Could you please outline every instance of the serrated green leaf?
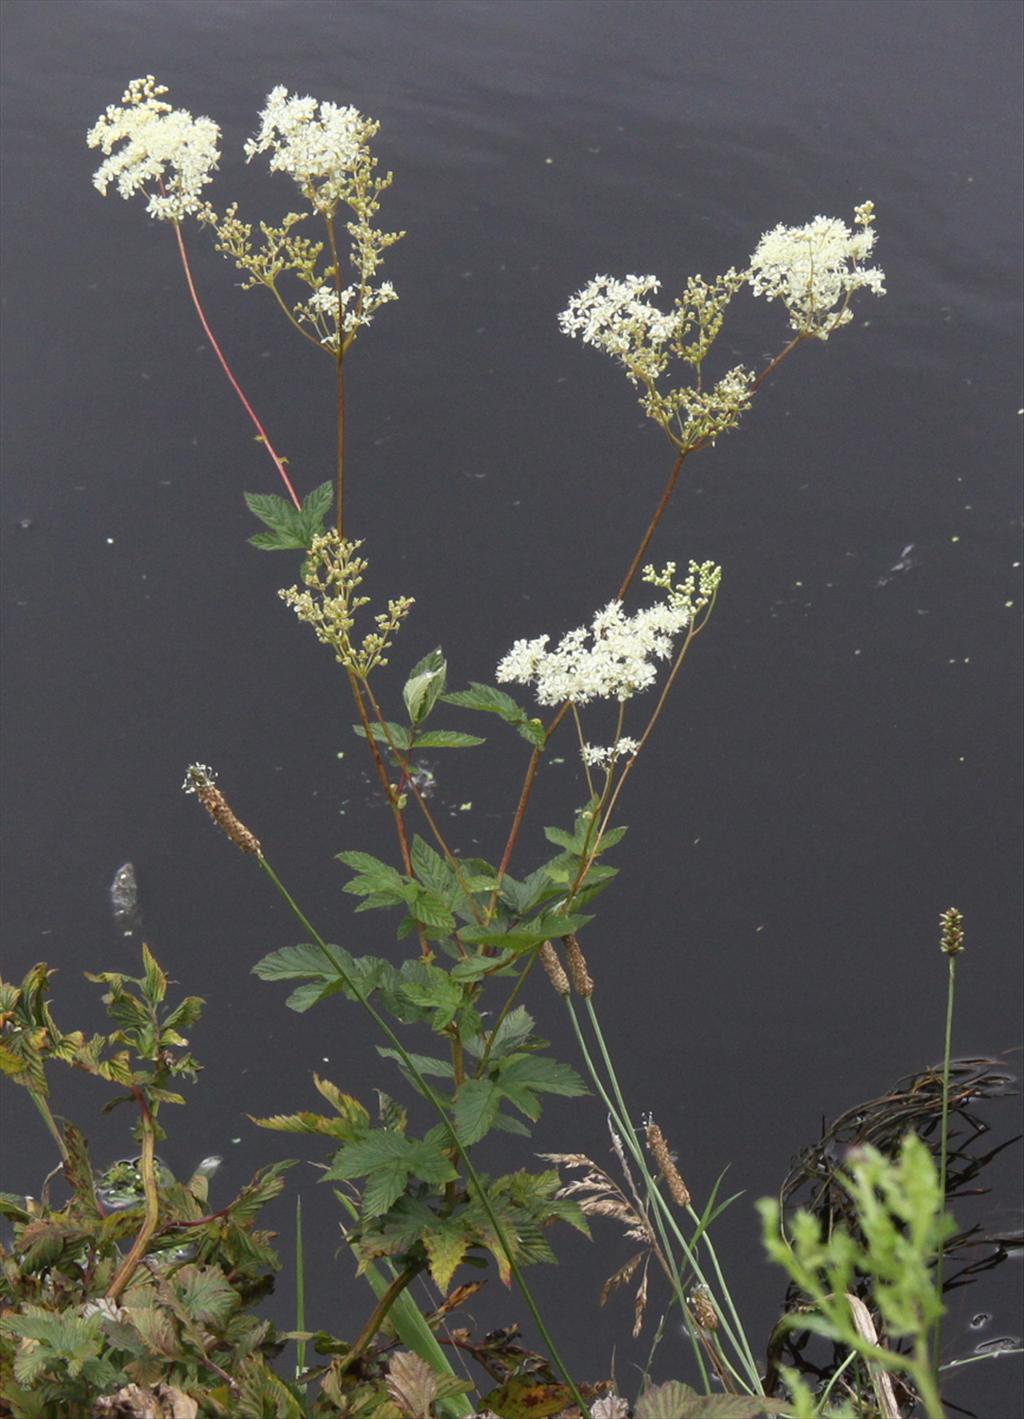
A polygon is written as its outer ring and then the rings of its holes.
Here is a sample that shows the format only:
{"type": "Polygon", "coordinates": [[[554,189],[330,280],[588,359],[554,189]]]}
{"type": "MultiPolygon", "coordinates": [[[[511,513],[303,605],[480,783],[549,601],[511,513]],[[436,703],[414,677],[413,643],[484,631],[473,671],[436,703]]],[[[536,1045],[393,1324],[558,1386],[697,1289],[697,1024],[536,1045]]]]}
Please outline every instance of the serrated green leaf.
{"type": "Polygon", "coordinates": [[[547,840],[570,851],[575,851],[579,845],[575,835],[556,827],[550,826],[544,828],[544,835],[547,840]]]}
{"type": "Polygon", "coordinates": [[[296,536],[281,532],[268,532],[255,533],[247,539],[249,545],[261,550],[291,550],[304,547],[304,543],[296,536]]]}
{"type": "Polygon", "coordinates": [[[498,714],[508,722],[514,722],[518,719],[525,718],[525,713],[510,695],[494,687],[478,682],[471,682],[468,690],[445,693],[442,697],[446,702],[460,707],[498,714]]]}
{"type": "MultiPolygon", "coordinates": [[[[443,1059],[411,1052],[406,1053],[420,1073],[426,1076],[450,1079],[454,1077],[454,1071],[451,1062],[443,1059]]],[[[390,1047],[377,1046],[377,1051],[382,1057],[392,1059],[398,1063],[404,1070],[408,1069],[400,1052],[390,1047]]]]}
{"type": "Polygon", "coordinates": [[[534,718],[529,718],[515,724],[515,728],[520,735],[535,748],[543,750],[547,743],[547,733],[541,720],[534,718]]]}
{"type": "Polygon", "coordinates": [[[579,1075],[569,1066],[544,1055],[515,1055],[498,1063],[497,1087],[513,1106],[532,1121],[536,1121],[543,1110],[538,1094],[549,1093],[570,1097],[582,1096],[588,1092],[579,1075]]]}
{"type": "Polygon", "coordinates": [[[363,1105],[355,1098],[343,1092],[330,1081],[315,1072],[313,1076],[314,1085],[319,1093],[331,1104],[341,1118],[357,1133],[362,1131],[369,1123],[369,1114],[363,1105]]]}
{"type": "Polygon", "coordinates": [[[365,1217],[371,1218],[384,1215],[404,1192],[410,1172],[399,1161],[375,1170],[367,1176],[362,1195],[362,1212],[365,1217]]]}
{"type": "Polygon", "coordinates": [[[429,748],[459,748],[474,747],[485,743],[486,739],[459,731],[441,730],[433,730],[416,737],[416,749],[429,748]]]}
{"type": "Polygon", "coordinates": [[[500,951],[494,955],[475,955],[462,959],[452,966],[450,974],[453,979],[461,981],[471,981],[490,974],[498,974],[518,958],[519,952],[509,949],[500,951]]]}
{"type": "MultiPolygon", "coordinates": [[[[407,751],[413,746],[409,728],[395,722],[386,721],[386,730],[384,724],[374,722],[370,727],[372,735],[375,741],[390,749],[392,743],[395,748],[401,751],[407,751]],[[388,741],[390,735],[391,745],[388,741]]],[[[352,725],[353,730],[356,735],[362,738],[367,738],[366,729],[361,725],[352,725]]]]}
{"type": "Polygon", "coordinates": [[[141,983],[141,988],[144,999],[151,1005],[156,1006],[164,999],[167,987],[167,977],[152,954],[147,945],[143,942],[142,949],[142,954],[144,973],[141,983]]]}
{"type": "Polygon", "coordinates": [[[491,1079],[468,1079],[459,1087],[454,1106],[454,1122],[461,1146],[467,1147],[477,1142],[489,1132],[500,1107],[501,1097],[499,1090],[491,1079]]]}
{"type": "Polygon", "coordinates": [[[302,502],[302,518],[307,530],[316,535],[322,531],[323,521],[332,506],[334,498],[334,484],[330,481],[326,481],[311,491],[302,502]]]}
{"type": "Polygon", "coordinates": [[[439,853],[432,848],[417,834],[413,840],[410,855],[413,871],[420,882],[448,900],[450,904],[453,897],[460,889],[454,871],[439,853]]]}
{"type": "MultiPolygon", "coordinates": [[[[534,1028],[534,1020],[525,1008],[520,1006],[511,1010],[498,1025],[491,1041],[489,1055],[490,1059],[496,1061],[510,1054],[530,1039],[534,1028]]],[[[482,1037],[479,1044],[483,1045],[482,1037]]]]}
{"type": "Polygon", "coordinates": [[[164,1032],[182,1029],[187,1030],[201,1018],[205,1002],[203,998],[196,996],[188,996],[168,1015],[164,1023],[164,1032]]]}
{"type": "Polygon", "coordinates": [[[399,1000],[407,1002],[418,1009],[432,1012],[431,1026],[435,1031],[444,1029],[454,1018],[464,1000],[462,989],[447,972],[436,966],[417,960],[405,963],[401,969],[396,991],[399,1000]]]}
{"type": "Polygon", "coordinates": [[[759,1416],[785,1413],[790,1407],[786,1401],[758,1396],[725,1394],[701,1395],[680,1381],[669,1381],[649,1389],[638,1399],[635,1410],[636,1419],[759,1419],[759,1416]]]}
{"type": "Polygon", "coordinates": [[[189,1263],[181,1267],[171,1278],[170,1284],[183,1313],[189,1320],[204,1322],[217,1326],[223,1325],[231,1314],[241,1305],[241,1297],[228,1281],[219,1266],[201,1266],[189,1263]]]}
{"type": "Polygon", "coordinates": [[[410,904],[410,913],[414,920],[428,929],[427,934],[436,939],[437,936],[448,937],[455,929],[455,918],[445,902],[440,896],[428,889],[422,888],[410,904]]]}
{"type": "Polygon", "coordinates": [[[445,688],[447,668],[441,649],[437,647],[414,666],[403,689],[403,700],[412,725],[418,725],[427,718],[445,688]]]}

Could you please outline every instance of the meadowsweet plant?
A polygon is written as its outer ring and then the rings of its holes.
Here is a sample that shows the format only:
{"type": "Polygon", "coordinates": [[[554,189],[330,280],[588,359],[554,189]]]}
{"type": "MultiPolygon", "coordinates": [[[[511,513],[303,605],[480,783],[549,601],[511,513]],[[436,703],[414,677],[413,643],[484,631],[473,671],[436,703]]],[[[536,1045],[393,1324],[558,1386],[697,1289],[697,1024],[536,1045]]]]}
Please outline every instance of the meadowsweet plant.
{"type": "MultiPolygon", "coordinates": [[[[876,243],[871,203],[856,208],[852,230],[832,217],[766,232],[746,264],[713,277],[684,276],[668,305],[655,302],[662,284],[654,275],[596,276],[567,301],[560,329],[617,362],[673,450],[666,483],[653,507],[642,511],[619,583],[597,580],[590,623],[567,630],[553,607],[542,626],[519,627],[490,676],[453,690],[440,646],[408,669],[400,704],[383,704],[378,672],[400,649],[398,634],[414,603],[405,595],[386,596],[368,611],[364,545],[345,531],[345,365],[355,341],[397,293],[381,273],[385,253],[403,234],[379,226],[380,207],[393,175],[377,171],[379,124],[352,107],[272,89],[243,154],[291,180],[295,210],[250,221],[234,202],[215,206],[213,180],[221,161],[218,125],[172,107],[150,75],[134,81],[87,135],[104,156],[95,185],[145,199],[148,215],[171,226],[196,314],[282,481],[286,496],[260,491],[244,495],[263,528],[251,540],[259,550],[297,554],[299,568],[280,598],[332,653],[352,694],[355,723],[394,821],[395,855],[389,862],[347,842],[339,853],[345,891],[372,920],[377,953],[355,955],[347,916],[322,929],[308,919],[272,866],[273,849],[240,822],[208,765],[191,765],[185,783],[229,840],[251,855],[293,912],[302,936],[253,964],[261,979],[289,983],[292,1011],[351,1004],[364,1012],[392,1078],[373,1107],[326,1078],[313,1080],[326,1108],[257,1119],[262,1126],[319,1140],[325,1176],[343,1205],[346,1241],[374,1292],[363,1329],[324,1366],[281,1379],[274,1412],[358,1413],[372,1419],[474,1412],[435,1331],[475,1286],[466,1263],[485,1264],[519,1292],[546,1354],[510,1367],[479,1408],[502,1419],[560,1412],[626,1419],[627,1402],[577,1383],[557,1351],[558,1316],[542,1316],[524,1274],[533,1263],[554,1261],[559,1223],[587,1232],[592,1216],[615,1216],[641,1245],[636,1259],[608,1282],[607,1294],[640,1277],[633,1323],[644,1325],[653,1262],[689,1348],[671,1361],[692,1379],[649,1388],[634,1410],[645,1419],[780,1413],[787,1403],[770,1396],[711,1239],[711,1225],[732,1199],[694,1198],[663,1128],[625,1101],[599,1019],[601,939],[593,907],[618,871],[607,859],[626,830],[615,822],[630,777],[645,755],[691,647],[710,622],[724,573],[712,559],[650,564],[647,550],[667,515],[684,463],[738,425],[767,381],[806,339],[825,340],[852,321],[854,296],[884,293],[882,271],[866,265],[876,243]],[[184,232],[190,222],[244,275],[243,289],[265,288],[295,333],[334,361],[337,434],[332,476],[300,493],[210,327],[189,264],[184,232]],[[502,835],[484,857],[464,851],[437,822],[416,774],[419,750],[478,748],[485,737],[440,720],[454,710],[506,734],[506,752],[524,755],[522,784],[502,835]],[[607,1112],[623,1183],[576,1154],[559,1154],[538,1170],[527,1140],[544,1106],[591,1089],[607,1112]],[[517,864],[538,840],[528,812],[539,767],[565,720],[575,728],[585,787],[557,824],[544,826],[548,858],[525,873],[517,864]],[[733,301],[753,295],[784,304],[790,323],[767,363],[724,367],[715,348],[733,301]],[[589,1082],[539,1038],[527,1002],[545,974],[565,1006],[567,1031],[589,1082]],[[509,1171],[481,1172],[475,1145],[498,1134],[516,1154],[509,1171]],[[427,1277],[439,1295],[432,1315],[419,1311],[408,1288],[427,1277]],[[430,1126],[416,1128],[395,1086],[427,1104],[430,1126]],[[408,1355],[382,1369],[389,1334],[408,1355]],[[557,1168],[589,1170],[566,1184],[557,1168]]],[[[162,1224],[158,1197],[152,1232],[121,1261],[119,1291],[134,1286],[162,1224]]]]}

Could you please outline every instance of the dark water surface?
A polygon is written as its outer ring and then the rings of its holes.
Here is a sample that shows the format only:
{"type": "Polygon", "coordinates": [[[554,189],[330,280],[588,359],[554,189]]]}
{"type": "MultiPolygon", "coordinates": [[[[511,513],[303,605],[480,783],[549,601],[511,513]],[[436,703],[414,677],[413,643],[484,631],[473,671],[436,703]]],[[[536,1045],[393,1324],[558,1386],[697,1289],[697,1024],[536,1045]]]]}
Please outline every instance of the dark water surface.
{"type": "MultiPolygon", "coordinates": [[[[1004,1054],[1020,1045],[1020,610],[1019,7],[1010,1],[865,3],[537,0],[360,3],[41,1],[5,4],[5,380],[6,384],[4,974],[17,977],[40,958],[60,967],[56,1016],[65,1028],[99,1028],[98,993],[81,971],[135,967],[139,940],[112,918],[107,886],[126,859],[137,866],[143,931],[172,975],[210,1002],[193,1044],[207,1071],[165,1153],[176,1171],[225,1153],[225,1189],[295,1141],[257,1131],[244,1116],[312,1107],[314,1068],[357,1094],[388,1080],[361,1019],[333,1002],[298,1020],[249,966],[297,932],[252,865],[221,841],[177,787],[189,761],[210,762],[282,874],[324,933],[359,950],[395,950],[375,918],[352,918],[334,853],[354,846],[390,855],[389,823],[368,781],[337,667],[274,597],[293,563],[252,552],[241,490],[278,491],[193,317],[168,229],[92,189],[84,132],[134,75],[156,73],[177,103],[221,122],[226,150],[214,202],[236,193],[271,219],[293,204],[290,185],[243,168],[239,150],[273,84],[354,105],[383,121],[376,151],[397,176],[382,221],[410,232],[386,263],[401,297],[360,341],[350,365],[350,526],[367,540],[372,591],[418,598],[392,677],[443,639],[454,685],[488,677],[514,638],[577,626],[613,593],[670,469],[670,453],[613,364],[559,335],[555,315],[594,272],[658,272],[670,294],[691,274],[743,264],[763,230],[875,200],[889,295],[859,302],[856,323],[826,346],[800,349],[764,390],[741,430],[695,460],[651,551],[656,560],[714,557],[726,569],[721,601],[626,797],[620,877],[587,935],[604,1011],[632,1104],[659,1118],[699,1199],[725,1164],[745,1195],[719,1227],[718,1246],[756,1343],[768,1332],[784,1287],[762,1260],[750,1199],[775,1190],[792,1156],[831,1117],[940,1056],[945,977],[935,922],[953,902],[968,918],[955,1046],[960,1054],[1004,1054]]],[[[303,489],[331,476],[331,374],[194,234],[192,256],[213,325],[303,489]]],[[[628,1392],[647,1347],[630,1343],[627,1298],[597,1309],[599,1284],[630,1252],[609,1224],[591,1245],[566,1234],[561,1268],[534,1274],[554,1327],[581,1376],[617,1371],[628,1392]]],[[[494,732],[486,749],[437,761],[435,806],[465,852],[498,856],[527,751],[494,732]]],[[[333,1204],[305,1173],[316,1267],[309,1320],[348,1334],[365,1318],[368,1294],[337,1245],[333,1204]]],[[[955,1297],[945,1337],[951,1357],[1022,1328],[1014,1260],[955,1297]]],[[[569,740],[541,781],[521,869],[541,860],[541,823],[565,823],[584,791],[569,740]]],[[[1019,1413],[1017,1358],[960,1371],[948,1396],[990,1419],[1019,1413]]],[[[4,1187],[35,1192],[48,1155],[34,1114],[8,1096],[4,1187]]],[[[100,1162],[126,1151],[126,1124],[84,1080],[60,1080],[57,1104],[87,1126],[100,1162]]],[[[786,338],[780,312],[741,300],[723,358],[756,366],[786,338]]],[[[607,1155],[600,1106],[552,1102],[541,1145],[607,1155]]],[[[974,1221],[1020,1228],[1019,1180],[1006,1161],[974,1221]]],[[[526,1318],[521,1301],[492,1282],[476,1313],[482,1327],[526,1318]]],[[[537,984],[528,1003],[572,1059],[555,1001],[537,984]]],[[[669,1338],[655,1373],[689,1375],[682,1345],[669,1338]]]]}

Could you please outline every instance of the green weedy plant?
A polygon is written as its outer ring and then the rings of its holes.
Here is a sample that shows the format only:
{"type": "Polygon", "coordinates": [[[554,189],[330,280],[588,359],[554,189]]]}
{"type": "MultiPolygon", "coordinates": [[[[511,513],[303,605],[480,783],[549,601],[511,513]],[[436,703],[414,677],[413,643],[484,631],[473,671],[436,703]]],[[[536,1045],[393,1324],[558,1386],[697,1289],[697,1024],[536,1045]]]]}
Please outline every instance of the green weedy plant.
{"type": "MultiPolygon", "coordinates": [[[[358,911],[397,913],[396,936],[416,948],[401,964],[334,945],[311,924],[277,875],[256,836],[236,818],[207,765],[192,764],[184,782],[230,839],[254,858],[293,912],[304,938],[265,957],[253,968],[263,979],[292,982],[288,1005],[301,1013],[339,994],[361,1006],[384,1038],[379,1050],[438,1120],[423,1134],[412,1132],[406,1110],[385,1094],[376,1115],[326,1079],[315,1082],[331,1113],[300,1112],[257,1121],[268,1127],[323,1137],[334,1147],[325,1172],[349,1218],[347,1240],[377,1299],[359,1336],[335,1348],[328,1372],[300,1375],[302,1385],[321,1380],[319,1403],[348,1415],[467,1415],[471,1408],[427,1319],[411,1301],[407,1287],[425,1274],[445,1293],[462,1264],[490,1258],[503,1280],[517,1283],[560,1380],[536,1369],[509,1374],[483,1401],[503,1419],[554,1413],[574,1403],[582,1414],[622,1415],[623,1400],[588,1400],[566,1368],[523,1274],[528,1264],[555,1259],[547,1232],[554,1221],[587,1230],[586,1209],[553,1169],[484,1176],[473,1163],[472,1147],[496,1130],[527,1139],[547,1096],[574,1097],[587,1091],[576,1070],[549,1055],[521,998],[538,959],[562,998],[592,1086],[608,1111],[623,1163],[636,1173],[632,1201],[690,1339],[701,1395],[676,1382],[642,1397],[637,1414],[747,1417],[786,1408],[765,1395],[760,1370],[719,1264],[709,1227],[723,1207],[714,1194],[698,1212],[655,1121],[638,1128],[622,1094],[594,1001],[594,985],[581,943],[595,900],[617,874],[606,858],[626,830],[615,823],[625,786],[652,734],[691,647],[711,619],[722,575],[715,562],[645,565],[648,547],[671,501],[685,462],[736,426],[766,381],[805,340],[825,340],[851,320],[855,292],[883,293],[883,272],[866,264],[875,244],[872,203],[856,208],[854,228],[828,217],[764,234],[745,269],[688,281],[668,312],[651,303],[656,277],[596,277],[574,296],[559,319],[563,332],[615,358],[673,451],[670,474],[612,600],[550,648],[547,635],[518,640],[494,671],[497,682],[530,687],[546,723],[499,686],[480,681],[452,693],[440,647],[411,667],[399,717],[389,717],[374,687],[413,602],[392,596],[364,629],[366,561],[345,527],[345,367],[355,341],[396,292],[378,276],[385,251],[403,235],[375,225],[392,174],[379,175],[371,147],[379,126],[353,109],[273,90],[245,152],[292,178],[303,205],[274,224],[244,222],[235,203],[219,214],[204,195],[220,159],[217,124],[168,105],[152,76],[133,82],[87,136],[104,154],[95,185],[146,196],[149,215],[171,224],[198,317],[288,495],[245,495],[264,530],[251,539],[261,550],[301,552],[299,580],[280,596],[332,651],[350,687],[357,723],[393,818],[397,863],[352,848],[339,854],[358,911]],[[210,329],[190,269],[181,224],[194,218],[253,288],[265,288],[295,331],[334,362],[337,437],[334,476],[302,498],[210,329]],[[478,747],[482,737],[435,723],[442,703],[503,723],[530,746],[523,782],[497,861],[463,856],[440,828],[417,781],[417,751],[478,747]],[[575,727],[587,785],[585,801],[543,832],[553,851],[544,863],[520,878],[512,870],[541,760],[566,719],[575,727]],[[790,336],[763,368],[709,373],[712,351],[733,299],[745,288],[787,308],[790,336]],[[603,699],[618,707],[610,744],[594,745],[584,724],[585,707],[603,699]],[[380,1358],[393,1331],[413,1356],[383,1377],[380,1358]],[[649,589],[648,605],[624,609],[638,582],[649,589]],[[638,715],[634,701],[650,689],[654,706],[638,715]]],[[[124,1287],[151,1250],[163,1215],[150,1187],[139,1240],[116,1274],[124,1287]]]]}
{"type": "Polygon", "coordinates": [[[928,1147],[913,1133],[905,1135],[897,1160],[888,1159],[869,1146],[851,1156],[840,1178],[855,1206],[858,1235],[840,1225],[827,1235],[816,1216],[800,1209],[783,1228],[778,1201],[766,1198],[758,1204],[763,1220],[765,1246],[770,1256],[784,1267],[808,1303],[785,1317],[782,1326],[815,1332],[852,1351],[866,1362],[882,1416],[900,1413],[886,1374],[900,1371],[911,1379],[929,1419],[942,1419],[943,1411],[929,1349],[929,1333],[942,1314],[942,1301],[936,1290],[935,1263],[956,1226],[944,1210],[945,1185],[928,1147]],[[900,1352],[880,1343],[870,1312],[853,1288],[859,1279],[867,1282],[873,1305],[889,1337],[910,1347],[900,1352]]]}
{"type": "Polygon", "coordinates": [[[116,1028],[108,1035],[60,1031],[48,1001],[50,970],[38,964],[18,986],[0,981],[0,1070],[29,1092],[58,1145],[68,1198],[60,1205],[50,1200],[52,1173],[37,1200],[0,1193],[0,1212],[13,1227],[11,1245],[0,1245],[0,1397],[15,1419],[74,1418],[105,1412],[98,1400],[121,1395],[129,1414],[132,1397],[149,1394],[183,1419],[196,1412],[191,1396],[201,1395],[204,1416],[262,1416],[256,1396],[277,1393],[280,1383],[267,1362],[285,1343],[252,1309],[269,1289],[278,1263],[269,1234],[254,1227],[260,1210],[281,1191],[287,1161],[263,1169],[225,1207],[209,1210],[209,1170],[201,1165],[186,1182],[174,1179],[154,1151],[165,1135],[159,1116],[162,1106],[185,1102],[168,1084],[179,1078],[194,1079],[199,1067],[182,1032],[198,1020],[204,1003],[193,995],[166,1010],[167,977],[145,945],[141,978],[110,972],[89,977],[107,987],[103,1002],[116,1028]],[[63,1063],[123,1089],[105,1106],[134,1105],[137,1156],[95,1176],[84,1134],[70,1122],[60,1128],[50,1108],[49,1063],[63,1063]]]}

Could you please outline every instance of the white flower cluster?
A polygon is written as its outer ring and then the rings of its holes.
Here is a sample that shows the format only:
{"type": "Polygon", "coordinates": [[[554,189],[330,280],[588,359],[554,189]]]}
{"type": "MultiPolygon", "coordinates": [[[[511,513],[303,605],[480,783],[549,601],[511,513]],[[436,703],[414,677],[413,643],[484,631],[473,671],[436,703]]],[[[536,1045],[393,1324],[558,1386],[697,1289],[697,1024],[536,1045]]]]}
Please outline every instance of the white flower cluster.
{"type": "Polygon", "coordinates": [[[187,215],[209,214],[210,209],[200,193],[211,180],[219,159],[219,126],[207,117],[194,118],[187,110],[173,108],[158,96],[168,91],[150,75],[130,82],[119,105],[110,105],[87,135],[88,146],[99,149],[107,156],[94,175],[94,184],[104,196],[112,181],[125,199],[146,188],[149,183],[163,183],[163,191],[148,193],[147,212],[156,219],[177,221],[187,215]]]}
{"type": "Polygon", "coordinates": [[[877,235],[873,228],[873,204],[868,201],[855,209],[856,231],[851,231],[841,220],[819,216],[803,227],[787,227],[781,224],[764,234],[751,258],[750,282],[753,293],[769,300],[782,299],[789,311],[793,330],[826,340],[832,332],[852,320],[848,297],[861,287],[879,295],[885,294],[883,270],[862,265],[874,248],[877,235]]]}
{"type": "Polygon", "coordinates": [[[343,107],[329,101],[318,102],[311,97],[290,96],[284,86],[280,85],[271,90],[260,116],[261,123],[258,133],[244,145],[248,161],[259,153],[270,152],[270,170],[288,173],[316,208],[328,215],[349,195],[351,177],[378,125],[351,106],[343,107]]]}
{"type": "Polygon", "coordinates": [[[639,741],[629,736],[620,736],[613,745],[605,747],[584,745],[581,750],[581,755],[585,764],[590,767],[610,768],[617,759],[634,754],[639,748],[639,741]]]}
{"type": "MultiPolygon", "coordinates": [[[[377,310],[386,303],[397,300],[398,296],[392,282],[384,281],[377,287],[364,289],[354,284],[343,288],[340,294],[341,307],[344,317],[343,335],[347,336],[361,327],[368,326],[377,310]]],[[[338,326],[339,294],[332,286],[323,285],[295,309],[299,321],[310,324],[315,328],[322,344],[336,353],[338,345],[338,326]]]]}
{"type": "Polygon", "coordinates": [[[620,280],[604,275],[597,275],[572,298],[568,306],[559,316],[559,325],[562,332],[623,361],[635,383],[637,376],[631,368],[637,351],[645,346],[661,346],[674,337],[677,329],[677,316],[662,311],[643,298],[660,289],[660,281],[652,275],[642,276],[630,275],[620,280]]]}
{"type": "Polygon", "coordinates": [[[533,683],[538,704],[552,706],[571,701],[578,705],[602,698],[624,701],[652,684],[657,672],[652,660],[668,658],[672,651],[672,639],[690,623],[690,609],[662,602],[628,617],[619,601],[613,601],[596,614],[590,627],[582,627],[567,633],[553,650],[547,650],[549,636],[517,641],[497,667],[496,678],[499,682],[533,683]]]}

